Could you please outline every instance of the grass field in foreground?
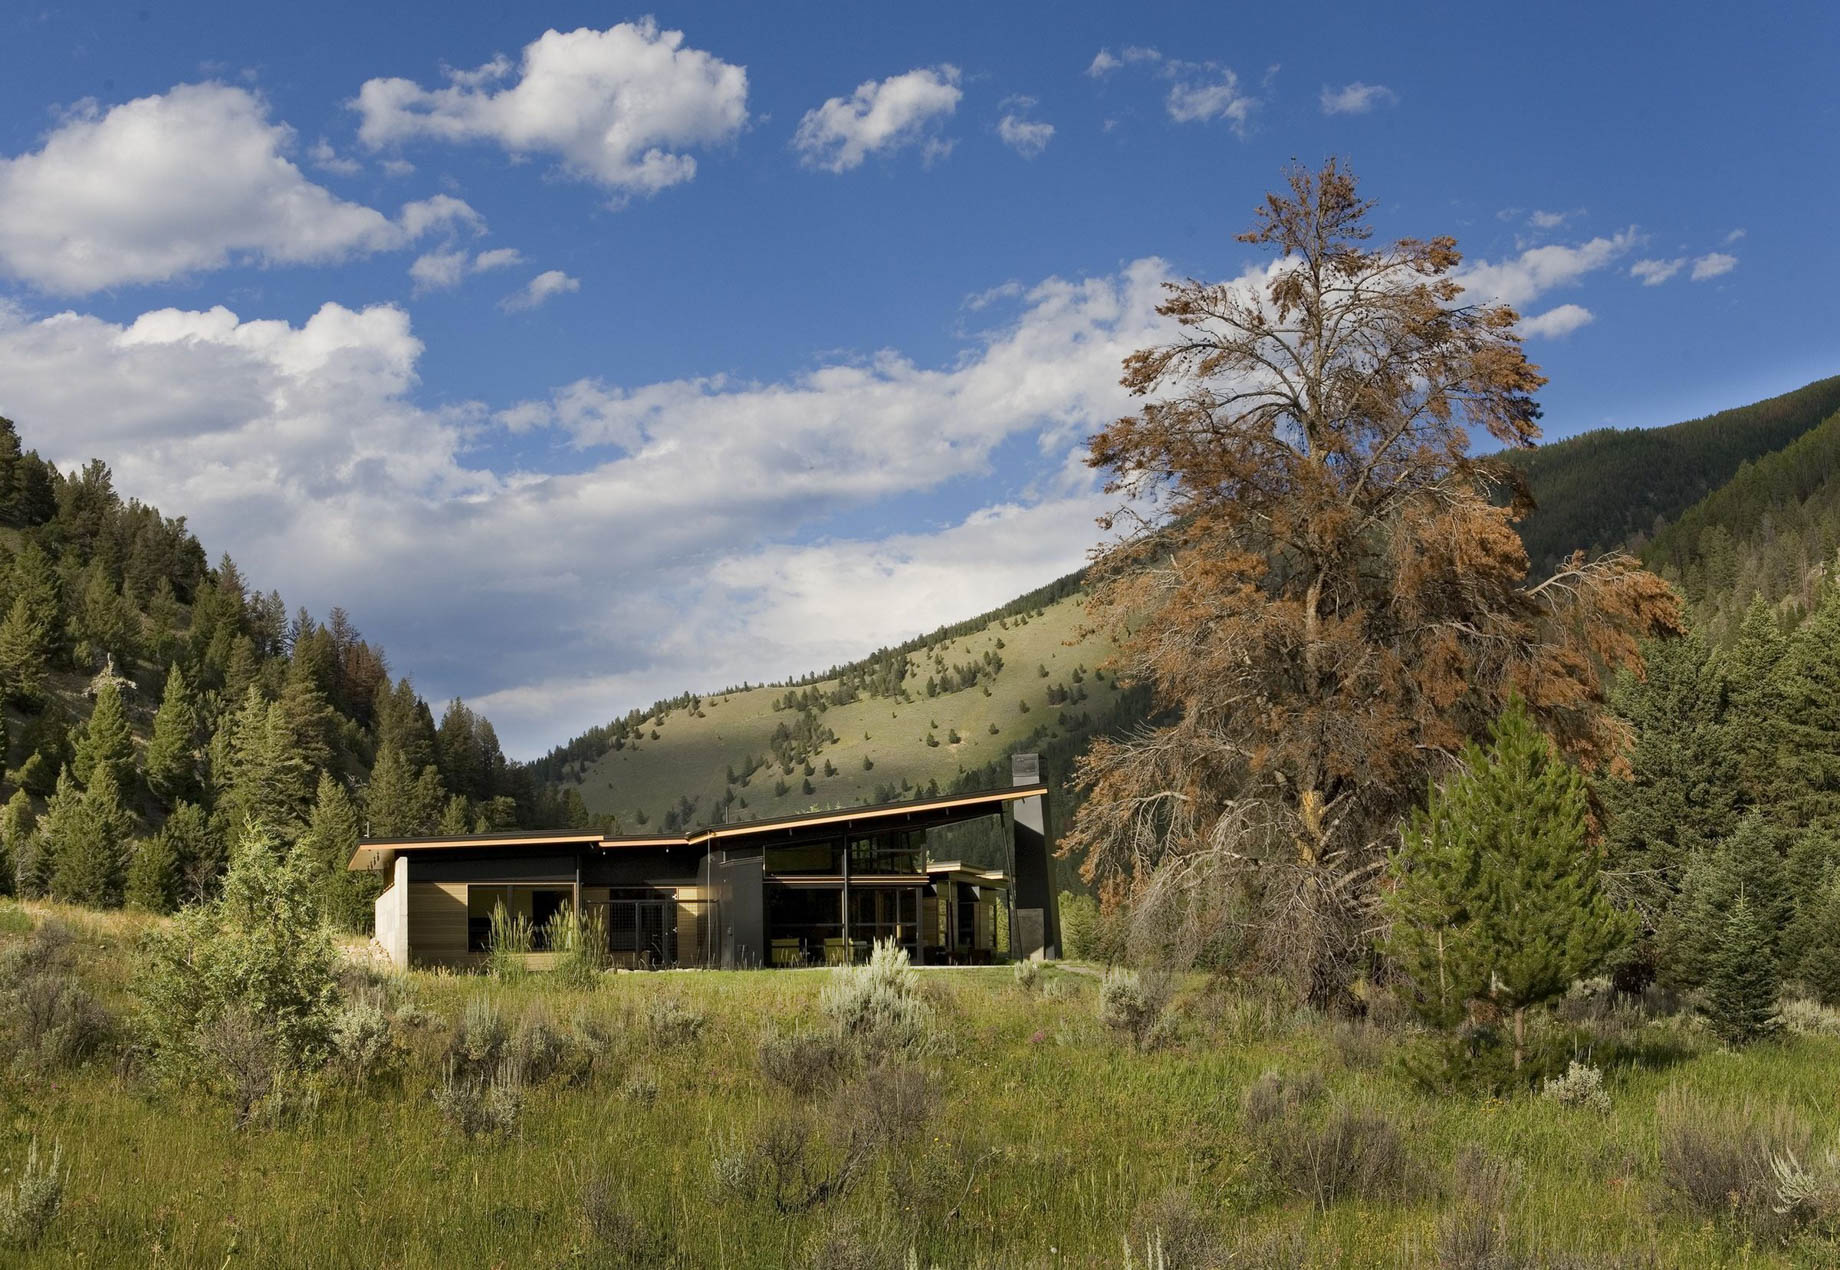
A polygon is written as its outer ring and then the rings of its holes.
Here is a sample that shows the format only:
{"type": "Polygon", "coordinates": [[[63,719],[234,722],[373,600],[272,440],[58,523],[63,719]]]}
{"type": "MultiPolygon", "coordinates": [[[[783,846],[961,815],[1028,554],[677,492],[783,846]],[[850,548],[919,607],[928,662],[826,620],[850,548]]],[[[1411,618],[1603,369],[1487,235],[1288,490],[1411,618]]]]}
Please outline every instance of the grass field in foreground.
{"type": "MultiPolygon", "coordinates": [[[[1165,1044],[1141,1053],[1097,1023],[1095,975],[1050,968],[1033,991],[1001,968],[924,972],[935,1041],[928,1051],[875,1078],[845,1074],[798,1094],[762,1073],[762,1035],[824,1031],[819,999],[831,971],[615,974],[582,991],[537,975],[510,982],[416,973],[386,987],[404,1057],[363,1089],[340,1077],[281,1126],[237,1129],[224,1102],[151,1084],[113,1047],[78,1071],[5,1075],[0,1150],[9,1186],[32,1140],[61,1144],[70,1175],[63,1208],[37,1249],[0,1255],[25,1266],[1086,1266],[1148,1264],[1146,1248],[1160,1244],[1167,1266],[1833,1265],[1840,1247],[1804,1230],[1786,1241],[1752,1223],[1687,1208],[1669,1185],[1658,1142],[1657,1104],[1669,1100],[1710,1122],[1740,1107],[1759,1122],[1801,1121],[1813,1152],[1833,1145],[1838,1040],[1805,1036],[1732,1054],[1669,1022],[1618,1022],[1622,1051],[1671,1055],[1665,1068],[1607,1065],[1608,1111],[1569,1108],[1532,1094],[1497,1100],[1425,1094],[1401,1072],[1402,1033],[1296,1010],[1199,977],[1184,983],[1165,1044]],[[488,998],[507,1021],[543,1017],[559,1032],[598,1037],[586,1063],[528,1088],[515,1132],[466,1139],[436,1105],[444,1052],[468,1007],[488,998]],[[766,1191],[724,1184],[724,1164],[808,1126],[807,1181],[837,1164],[845,1125],[880,1108],[901,1114],[841,1196],[783,1213],[766,1191]],[[1366,1129],[1337,1145],[1320,1131],[1345,1106],[1366,1129]]],[[[10,904],[0,911],[1,941],[49,914],[77,930],[79,970],[126,1027],[133,939],[145,921],[10,904]]]]}

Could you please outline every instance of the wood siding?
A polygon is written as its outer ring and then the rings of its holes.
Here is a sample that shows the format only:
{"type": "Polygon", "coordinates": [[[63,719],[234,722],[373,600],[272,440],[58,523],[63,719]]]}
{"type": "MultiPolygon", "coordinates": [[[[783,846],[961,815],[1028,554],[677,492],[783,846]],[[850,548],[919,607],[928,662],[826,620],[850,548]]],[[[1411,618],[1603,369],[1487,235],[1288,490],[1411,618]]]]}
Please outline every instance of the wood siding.
{"type": "Polygon", "coordinates": [[[411,965],[460,965],[469,962],[467,884],[446,882],[408,883],[408,940],[411,965]]]}

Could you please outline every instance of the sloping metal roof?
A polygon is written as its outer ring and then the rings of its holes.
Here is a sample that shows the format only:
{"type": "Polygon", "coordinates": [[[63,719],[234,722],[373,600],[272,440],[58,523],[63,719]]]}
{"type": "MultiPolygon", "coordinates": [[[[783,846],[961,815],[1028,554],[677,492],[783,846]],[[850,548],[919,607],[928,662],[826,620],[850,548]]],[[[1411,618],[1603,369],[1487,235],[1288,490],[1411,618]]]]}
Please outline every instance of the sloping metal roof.
{"type": "Polygon", "coordinates": [[[973,807],[995,809],[1010,802],[1046,794],[1045,782],[999,789],[805,813],[762,820],[693,828],[678,834],[607,834],[596,830],[514,831],[459,836],[363,839],[348,863],[349,870],[382,870],[390,868],[398,852],[473,849],[499,847],[518,851],[546,847],[591,847],[605,849],[698,845],[783,834],[792,838],[805,829],[830,824],[893,820],[964,808],[971,819],[973,807]]]}

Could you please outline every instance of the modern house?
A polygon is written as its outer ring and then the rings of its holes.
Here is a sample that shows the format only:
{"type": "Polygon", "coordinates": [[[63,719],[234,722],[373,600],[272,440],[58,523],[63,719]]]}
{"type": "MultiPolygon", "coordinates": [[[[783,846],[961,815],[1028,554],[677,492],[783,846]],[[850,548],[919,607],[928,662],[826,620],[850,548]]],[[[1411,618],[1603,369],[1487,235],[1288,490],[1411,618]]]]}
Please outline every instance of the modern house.
{"type": "MultiPolygon", "coordinates": [[[[1059,935],[1045,818],[1046,789],[1031,762],[1017,761],[1017,786],[648,836],[576,830],[362,841],[347,867],[386,873],[392,881],[376,901],[376,938],[396,965],[468,967],[484,961],[493,911],[501,903],[539,928],[564,906],[603,915],[615,966],[815,966],[861,959],[876,940],[893,939],[918,963],[961,963],[1058,954],[1059,935]],[[937,859],[928,842],[956,846],[967,840],[964,827],[982,821],[984,853],[1003,856],[998,868],[937,859]]],[[[539,945],[531,960],[540,966],[546,955],[539,945]]]]}

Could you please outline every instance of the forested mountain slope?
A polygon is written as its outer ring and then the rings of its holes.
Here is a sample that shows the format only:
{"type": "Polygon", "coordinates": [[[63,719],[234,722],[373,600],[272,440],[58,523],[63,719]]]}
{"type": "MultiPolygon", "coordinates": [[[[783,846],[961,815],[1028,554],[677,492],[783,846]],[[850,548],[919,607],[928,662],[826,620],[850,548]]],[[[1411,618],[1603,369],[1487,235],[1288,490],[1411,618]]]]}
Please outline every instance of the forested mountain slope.
{"type": "Polygon", "coordinates": [[[1594,554],[1619,546],[1636,544],[1732,479],[1744,463],[1781,449],[1840,409],[1840,379],[1837,375],[1777,397],[1692,420],[1654,429],[1600,429],[1506,457],[1524,471],[1538,506],[1520,527],[1535,575],[1542,575],[1575,549],[1594,554]]]}
{"type": "Polygon", "coordinates": [[[1678,585],[1706,631],[1720,640],[1732,634],[1754,595],[1792,612],[1812,609],[1821,583],[1832,574],[1840,541],[1840,413],[1839,409],[1818,426],[1779,451],[1743,465],[1730,482],[1691,507],[1643,548],[1645,562],[1678,585]]]}
{"type": "Polygon", "coordinates": [[[213,892],[231,840],[251,819],[263,824],[281,847],[300,842],[320,864],[325,899],[337,919],[356,928],[368,923],[367,884],[342,869],[360,833],[407,834],[548,822],[557,816],[553,796],[504,759],[490,723],[455,701],[437,725],[427,705],[337,608],[323,622],[249,586],[228,554],[213,568],[183,520],[118,495],[101,459],[66,475],[24,448],[14,424],[0,419],[0,759],[0,888],[108,907],[128,901],[159,910],[213,892]]]}

